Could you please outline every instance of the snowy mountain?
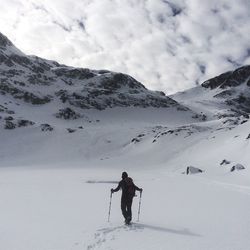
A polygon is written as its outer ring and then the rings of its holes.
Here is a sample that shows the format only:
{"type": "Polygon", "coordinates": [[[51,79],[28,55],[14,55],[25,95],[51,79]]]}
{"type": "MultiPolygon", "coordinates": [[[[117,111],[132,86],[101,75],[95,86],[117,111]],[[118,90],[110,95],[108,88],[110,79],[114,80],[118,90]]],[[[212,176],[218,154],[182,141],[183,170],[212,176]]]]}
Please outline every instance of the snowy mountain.
{"type": "MultiPolygon", "coordinates": [[[[147,90],[140,82],[125,74],[111,72],[106,70],[95,70],[76,68],[61,65],[56,62],[50,61],[33,56],[27,56],[17,49],[5,36],[1,34],[0,39],[0,56],[1,60],[0,69],[0,129],[10,130],[19,129],[12,133],[22,137],[24,132],[28,135],[18,141],[22,143],[30,137],[33,140],[32,132],[41,138],[35,147],[29,143],[24,144],[28,147],[26,152],[30,152],[30,147],[35,149],[39,148],[44,136],[42,132],[54,131],[52,137],[58,133],[62,133],[62,140],[67,138],[67,134],[82,130],[86,127],[94,130],[97,134],[96,124],[100,123],[98,128],[102,134],[105,127],[102,123],[122,123],[127,119],[133,121],[145,121],[158,124],[158,122],[170,118],[165,114],[172,113],[177,113],[178,119],[184,122],[194,119],[195,113],[184,106],[179,104],[175,101],[161,92],[147,90]],[[29,129],[19,130],[28,127],[29,129]],[[151,120],[155,116],[156,119],[151,120]]],[[[131,141],[135,142],[139,140],[135,138],[133,133],[129,138],[124,131],[126,140],[122,143],[125,145],[131,141]]],[[[65,156],[64,150],[68,150],[61,148],[59,155],[54,153],[56,161],[65,156]]],[[[54,148],[53,143],[49,142],[45,139],[44,143],[48,145],[43,148],[54,148]]],[[[72,147],[71,143],[75,144],[74,137],[70,137],[73,141],[70,143],[64,142],[64,147],[72,147]]],[[[14,143],[18,156],[20,153],[18,143],[14,143]]],[[[9,133],[3,133],[8,137],[8,141],[12,139],[9,133]]],[[[76,160],[85,159],[82,155],[76,157],[76,160]]],[[[24,153],[23,157],[29,157],[33,155],[24,153]]],[[[6,159],[6,155],[2,152],[2,158],[6,159]]],[[[96,145],[105,151],[102,145],[96,145]]],[[[119,127],[117,133],[123,133],[124,130],[121,132],[119,127]]],[[[116,145],[111,144],[112,148],[116,148],[116,145]]],[[[88,144],[84,146],[91,147],[88,144]]],[[[7,150],[7,154],[11,153],[7,150]]]]}
{"type": "Polygon", "coordinates": [[[244,66],[232,72],[228,72],[207,81],[200,86],[168,97],[163,93],[146,89],[143,85],[128,75],[102,70],[93,70],[69,67],[55,62],[24,54],[13,45],[2,33],[0,39],[0,113],[0,128],[6,143],[10,142],[10,146],[0,152],[0,156],[10,164],[14,164],[10,158],[11,153],[9,148],[13,148],[17,158],[25,164],[41,158],[42,151],[48,161],[61,162],[72,161],[68,158],[73,157],[75,162],[90,160],[102,165],[103,158],[111,165],[130,157],[136,163],[143,166],[145,157],[153,152],[151,159],[147,161],[146,165],[151,165],[154,161],[159,165],[165,165],[169,159],[173,160],[175,156],[181,160],[180,153],[183,149],[189,147],[185,144],[187,136],[189,138],[188,145],[200,143],[211,133],[221,130],[220,134],[237,126],[248,122],[250,110],[250,66],[244,66]],[[25,145],[21,151],[19,143],[25,145]],[[62,145],[58,145],[58,138],[60,138],[62,145]],[[35,137],[37,142],[31,144],[35,137]],[[34,154],[30,153],[32,147],[34,154]],[[78,148],[76,151],[73,145],[78,148]]]}
{"type": "Polygon", "coordinates": [[[179,100],[183,103],[189,103],[188,106],[198,106],[202,105],[202,108],[206,110],[207,105],[209,110],[214,105],[214,115],[219,118],[223,118],[227,117],[236,120],[235,118],[243,117],[249,120],[250,106],[250,66],[244,66],[233,71],[227,72],[206,81],[200,86],[190,90],[174,95],[174,100],[179,100]]]}
{"type": "MultiPolygon", "coordinates": [[[[247,250],[250,243],[249,239],[250,171],[250,118],[250,66],[244,66],[232,72],[228,72],[207,81],[200,86],[167,97],[163,93],[148,90],[140,83],[128,75],[102,70],[94,70],[69,67],[55,62],[24,54],[15,47],[4,35],[0,34],[0,193],[1,214],[0,239],[3,249],[13,250],[54,249],[66,250],[123,249],[149,250],[156,249],[180,249],[247,250]],[[125,169],[130,173],[138,186],[143,187],[142,222],[133,224],[130,228],[122,226],[119,195],[113,196],[111,223],[106,222],[110,188],[114,187],[125,169]]],[[[136,220],[137,197],[134,197],[133,221],[136,220]]]]}
{"type": "MultiPolygon", "coordinates": [[[[129,157],[137,164],[144,165],[145,157],[152,153],[151,159],[146,161],[147,166],[153,162],[164,166],[169,159],[173,160],[175,156],[181,160],[180,153],[194,143],[201,143],[210,133],[214,134],[217,130],[225,131],[230,130],[243,123],[248,123],[249,115],[250,89],[249,91],[250,66],[244,66],[232,72],[228,72],[207,81],[200,86],[168,97],[163,93],[146,89],[143,85],[128,75],[102,70],[93,70],[69,67],[55,62],[24,54],[13,45],[2,33],[0,39],[0,113],[0,127],[4,141],[11,144],[0,152],[2,160],[9,164],[14,164],[16,159],[26,165],[39,159],[56,162],[66,162],[71,161],[71,156],[77,162],[89,160],[98,165],[103,165],[103,160],[112,165],[129,157]],[[10,157],[14,150],[16,156],[14,160],[10,157]],[[47,157],[41,159],[41,153],[47,157]],[[20,143],[24,145],[20,151],[20,143]],[[189,140],[185,144],[187,136],[189,140]]],[[[174,163],[172,169],[176,168],[174,163]]]]}
{"type": "Polygon", "coordinates": [[[55,101],[61,102],[62,106],[71,106],[76,108],[87,109],[92,108],[102,110],[106,108],[119,107],[166,107],[175,106],[181,108],[176,102],[165,96],[164,92],[156,92],[147,90],[143,85],[131,77],[124,74],[111,72],[106,70],[94,70],[70,67],[61,65],[56,62],[46,60],[33,56],[27,56],[14,47],[14,46],[4,35],[0,34],[0,39],[1,85],[0,89],[2,95],[9,95],[15,99],[36,105],[45,104],[55,101]]]}

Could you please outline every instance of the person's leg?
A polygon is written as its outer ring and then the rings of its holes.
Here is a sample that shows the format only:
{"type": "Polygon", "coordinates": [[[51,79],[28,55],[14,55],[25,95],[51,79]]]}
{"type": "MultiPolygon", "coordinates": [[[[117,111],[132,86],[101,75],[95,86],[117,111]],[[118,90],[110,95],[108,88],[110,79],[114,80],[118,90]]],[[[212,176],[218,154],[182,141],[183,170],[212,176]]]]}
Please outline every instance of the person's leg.
{"type": "Polygon", "coordinates": [[[122,213],[126,221],[127,217],[127,207],[126,200],[125,199],[121,199],[121,207],[122,213]]]}
{"type": "Polygon", "coordinates": [[[128,199],[126,204],[127,210],[127,220],[129,223],[132,219],[132,204],[133,198],[129,199],[128,199]]]}

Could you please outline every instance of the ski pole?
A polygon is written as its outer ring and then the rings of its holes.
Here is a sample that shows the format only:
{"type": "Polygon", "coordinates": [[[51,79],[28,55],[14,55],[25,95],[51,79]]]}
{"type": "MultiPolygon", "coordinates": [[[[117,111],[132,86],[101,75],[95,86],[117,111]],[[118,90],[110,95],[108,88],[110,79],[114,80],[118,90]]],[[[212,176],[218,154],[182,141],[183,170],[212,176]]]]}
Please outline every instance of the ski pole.
{"type": "Polygon", "coordinates": [[[140,198],[139,202],[138,215],[137,222],[139,222],[139,219],[141,207],[141,203],[142,191],[140,191],[140,198]]]}
{"type": "Polygon", "coordinates": [[[112,191],[110,194],[110,199],[109,208],[108,219],[108,223],[110,220],[111,206],[112,198],[112,191]]]}

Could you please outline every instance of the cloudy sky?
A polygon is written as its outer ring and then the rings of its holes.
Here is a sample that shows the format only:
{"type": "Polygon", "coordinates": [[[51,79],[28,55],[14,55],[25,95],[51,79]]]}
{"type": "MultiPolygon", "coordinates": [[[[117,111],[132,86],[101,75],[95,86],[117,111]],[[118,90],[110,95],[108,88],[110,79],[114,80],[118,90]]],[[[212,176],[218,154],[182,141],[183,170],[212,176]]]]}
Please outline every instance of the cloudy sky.
{"type": "Polygon", "coordinates": [[[0,0],[0,31],[7,36],[19,49],[28,54],[34,54],[48,59],[52,59],[68,65],[98,69],[106,69],[126,73],[131,75],[151,89],[162,90],[169,94],[192,87],[209,78],[228,70],[231,70],[243,65],[250,64],[250,0],[98,0],[0,0]]]}

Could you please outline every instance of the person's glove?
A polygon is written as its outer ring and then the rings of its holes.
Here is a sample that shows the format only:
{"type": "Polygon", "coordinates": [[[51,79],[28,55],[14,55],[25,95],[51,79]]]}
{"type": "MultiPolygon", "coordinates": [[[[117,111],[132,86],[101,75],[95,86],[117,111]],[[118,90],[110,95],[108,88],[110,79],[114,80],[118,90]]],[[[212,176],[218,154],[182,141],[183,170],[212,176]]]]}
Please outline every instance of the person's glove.
{"type": "Polygon", "coordinates": [[[111,193],[115,192],[114,191],[113,187],[111,190],[111,193]]]}
{"type": "Polygon", "coordinates": [[[144,190],[141,188],[140,191],[141,192],[144,190]]]}

